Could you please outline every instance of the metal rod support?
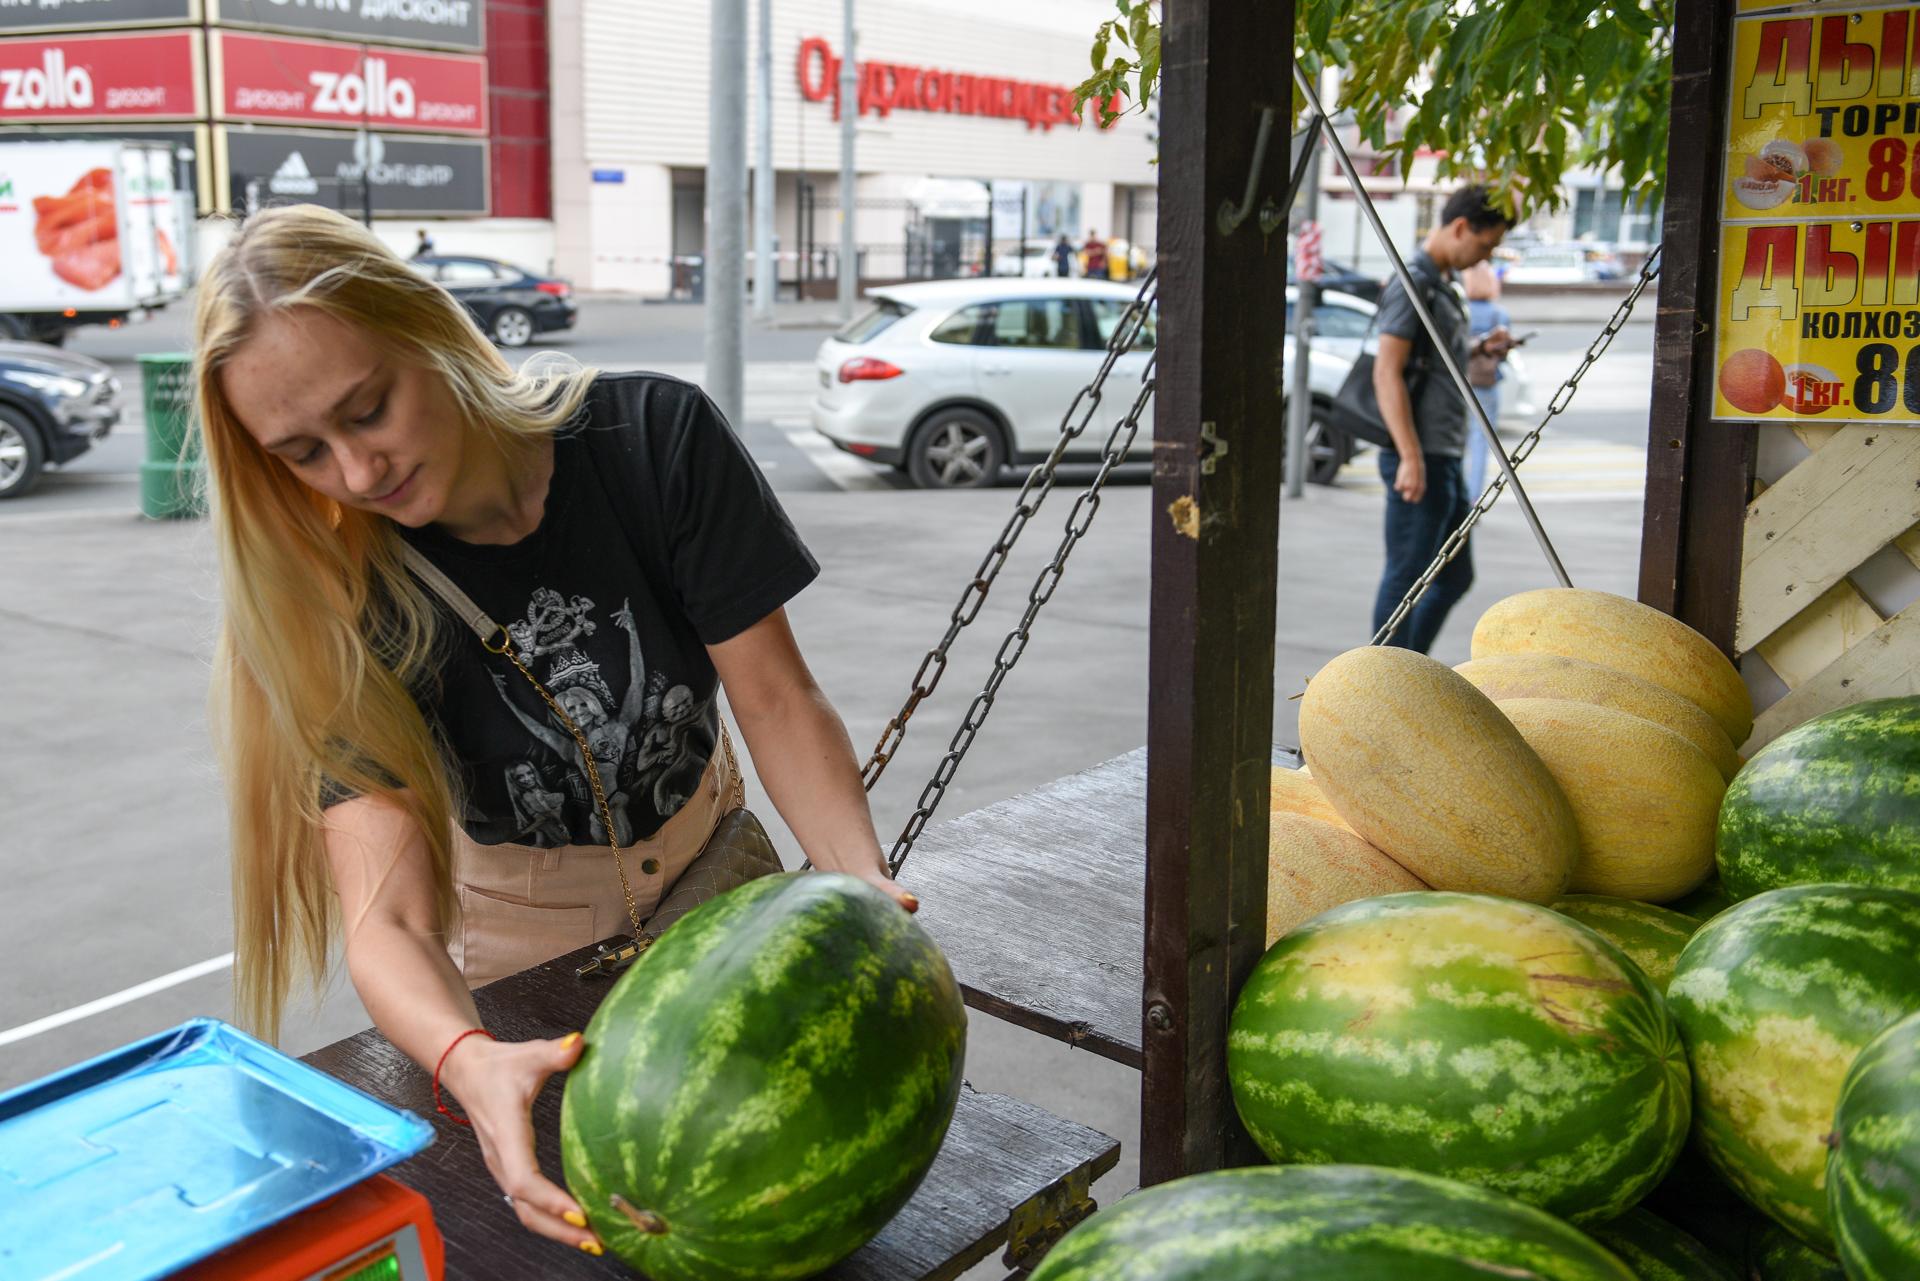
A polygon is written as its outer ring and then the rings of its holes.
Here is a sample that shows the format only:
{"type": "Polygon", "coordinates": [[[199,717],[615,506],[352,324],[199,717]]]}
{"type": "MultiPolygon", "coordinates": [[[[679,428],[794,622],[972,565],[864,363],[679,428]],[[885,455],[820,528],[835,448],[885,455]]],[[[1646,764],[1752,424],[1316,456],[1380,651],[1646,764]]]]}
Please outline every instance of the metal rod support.
{"type": "MultiPolygon", "coordinates": [[[[1570,588],[1573,584],[1520,481],[1494,427],[1472,389],[1452,351],[1438,341],[1438,327],[1414,283],[1403,260],[1378,215],[1336,130],[1325,131],[1330,147],[1354,191],[1356,201],[1390,259],[1396,275],[1434,344],[1435,350],[1488,441],[1491,455],[1496,459],[1559,586],[1570,588]]],[[[1325,114],[1314,86],[1296,62],[1293,68],[1294,80],[1301,89],[1312,111],[1323,119],[1325,114]]]]}

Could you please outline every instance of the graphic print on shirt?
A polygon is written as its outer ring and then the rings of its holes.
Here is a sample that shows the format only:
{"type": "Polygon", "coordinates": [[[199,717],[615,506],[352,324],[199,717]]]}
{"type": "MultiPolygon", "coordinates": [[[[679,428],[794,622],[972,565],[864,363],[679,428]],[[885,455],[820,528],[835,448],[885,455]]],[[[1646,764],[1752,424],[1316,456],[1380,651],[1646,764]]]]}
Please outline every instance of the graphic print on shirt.
{"type": "MultiPolygon", "coordinates": [[[[618,845],[631,845],[635,835],[628,813],[630,804],[649,805],[661,815],[672,815],[696,787],[712,748],[711,698],[697,702],[688,686],[674,683],[663,673],[648,673],[630,601],[612,614],[612,623],[627,634],[628,665],[623,693],[618,699],[601,667],[586,651],[586,642],[600,627],[590,616],[597,606],[591,599],[542,587],[534,591],[524,618],[506,626],[521,661],[533,672],[586,739],[606,797],[618,845]]],[[[558,760],[561,792],[548,787],[548,773],[532,758],[510,765],[506,779],[521,844],[544,848],[571,844],[561,808],[566,793],[588,806],[594,842],[605,843],[609,835],[592,795],[578,742],[549,708],[538,720],[515,701],[507,674],[492,673],[497,693],[517,721],[558,760]]]]}

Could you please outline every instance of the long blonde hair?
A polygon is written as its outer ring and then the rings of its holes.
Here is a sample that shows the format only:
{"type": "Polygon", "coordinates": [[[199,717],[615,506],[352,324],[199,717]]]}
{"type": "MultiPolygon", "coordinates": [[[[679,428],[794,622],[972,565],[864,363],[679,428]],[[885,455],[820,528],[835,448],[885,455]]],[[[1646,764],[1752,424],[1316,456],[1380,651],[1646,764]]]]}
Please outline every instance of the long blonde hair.
{"type": "Polygon", "coordinates": [[[398,536],[388,519],[334,502],[299,481],[248,434],[225,399],[222,365],[269,315],[307,307],[355,326],[386,353],[443,377],[469,429],[512,458],[567,422],[580,408],[596,371],[577,366],[538,374],[516,373],[449,293],[419,275],[364,227],[328,209],[300,204],[249,217],[209,264],[199,285],[195,317],[196,396],[224,605],[210,705],[231,805],[236,1016],[265,1039],[277,1041],[283,1011],[296,976],[323,990],[338,911],[321,839],[322,792],[329,784],[398,803],[418,825],[431,855],[438,927],[448,929],[457,910],[451,878],[451,824],[457,801],[443,752],[408,688],[432,683],[435,632],[433,604],[403,567],[398,536]]]}

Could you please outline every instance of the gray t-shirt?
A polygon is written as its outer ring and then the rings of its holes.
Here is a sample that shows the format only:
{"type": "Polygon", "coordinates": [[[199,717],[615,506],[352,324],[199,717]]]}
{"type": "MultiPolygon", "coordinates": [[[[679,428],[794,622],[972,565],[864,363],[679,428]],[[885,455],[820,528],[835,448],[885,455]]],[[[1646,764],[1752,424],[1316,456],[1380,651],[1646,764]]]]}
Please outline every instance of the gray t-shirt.
{"type": "MultiPolygon", "coordinates": [[[[1425,455],[1459,458],[1464,454],[1467,432],[1467,414],[1461,394],[1435,354],[1418,314],[1397,277],[1390,278],[1381,294],[1378,312],[1378,332],[1409,340],[1414,346],[1408,365],[1409,383],[1418,383],[1418,395],[1412,407],[1415,427],[1425,455]]],[[[1419,250],[1406,261],[1409,272],[1420,286],[1424,300],[1464,371],[1468,358],[1470,326],[1468,314],[1451,284],[1451,273],[1443,274],[1425,250],[1419,250]]]]}

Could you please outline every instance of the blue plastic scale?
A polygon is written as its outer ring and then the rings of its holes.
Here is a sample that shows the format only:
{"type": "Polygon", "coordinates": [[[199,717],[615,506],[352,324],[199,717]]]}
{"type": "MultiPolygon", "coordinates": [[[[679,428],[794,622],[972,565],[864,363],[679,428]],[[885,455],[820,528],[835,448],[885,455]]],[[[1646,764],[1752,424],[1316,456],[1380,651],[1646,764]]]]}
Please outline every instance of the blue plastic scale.
{"type": "Polygon", "coordinates": [[[414,1113],[396,1109],[217,1020],[199,1018],[0,1096],[0,1277],[8,1281],[145,1281],[162,1278],[328,1199],[430,1145],[433,1129],[414,1113]]]}

